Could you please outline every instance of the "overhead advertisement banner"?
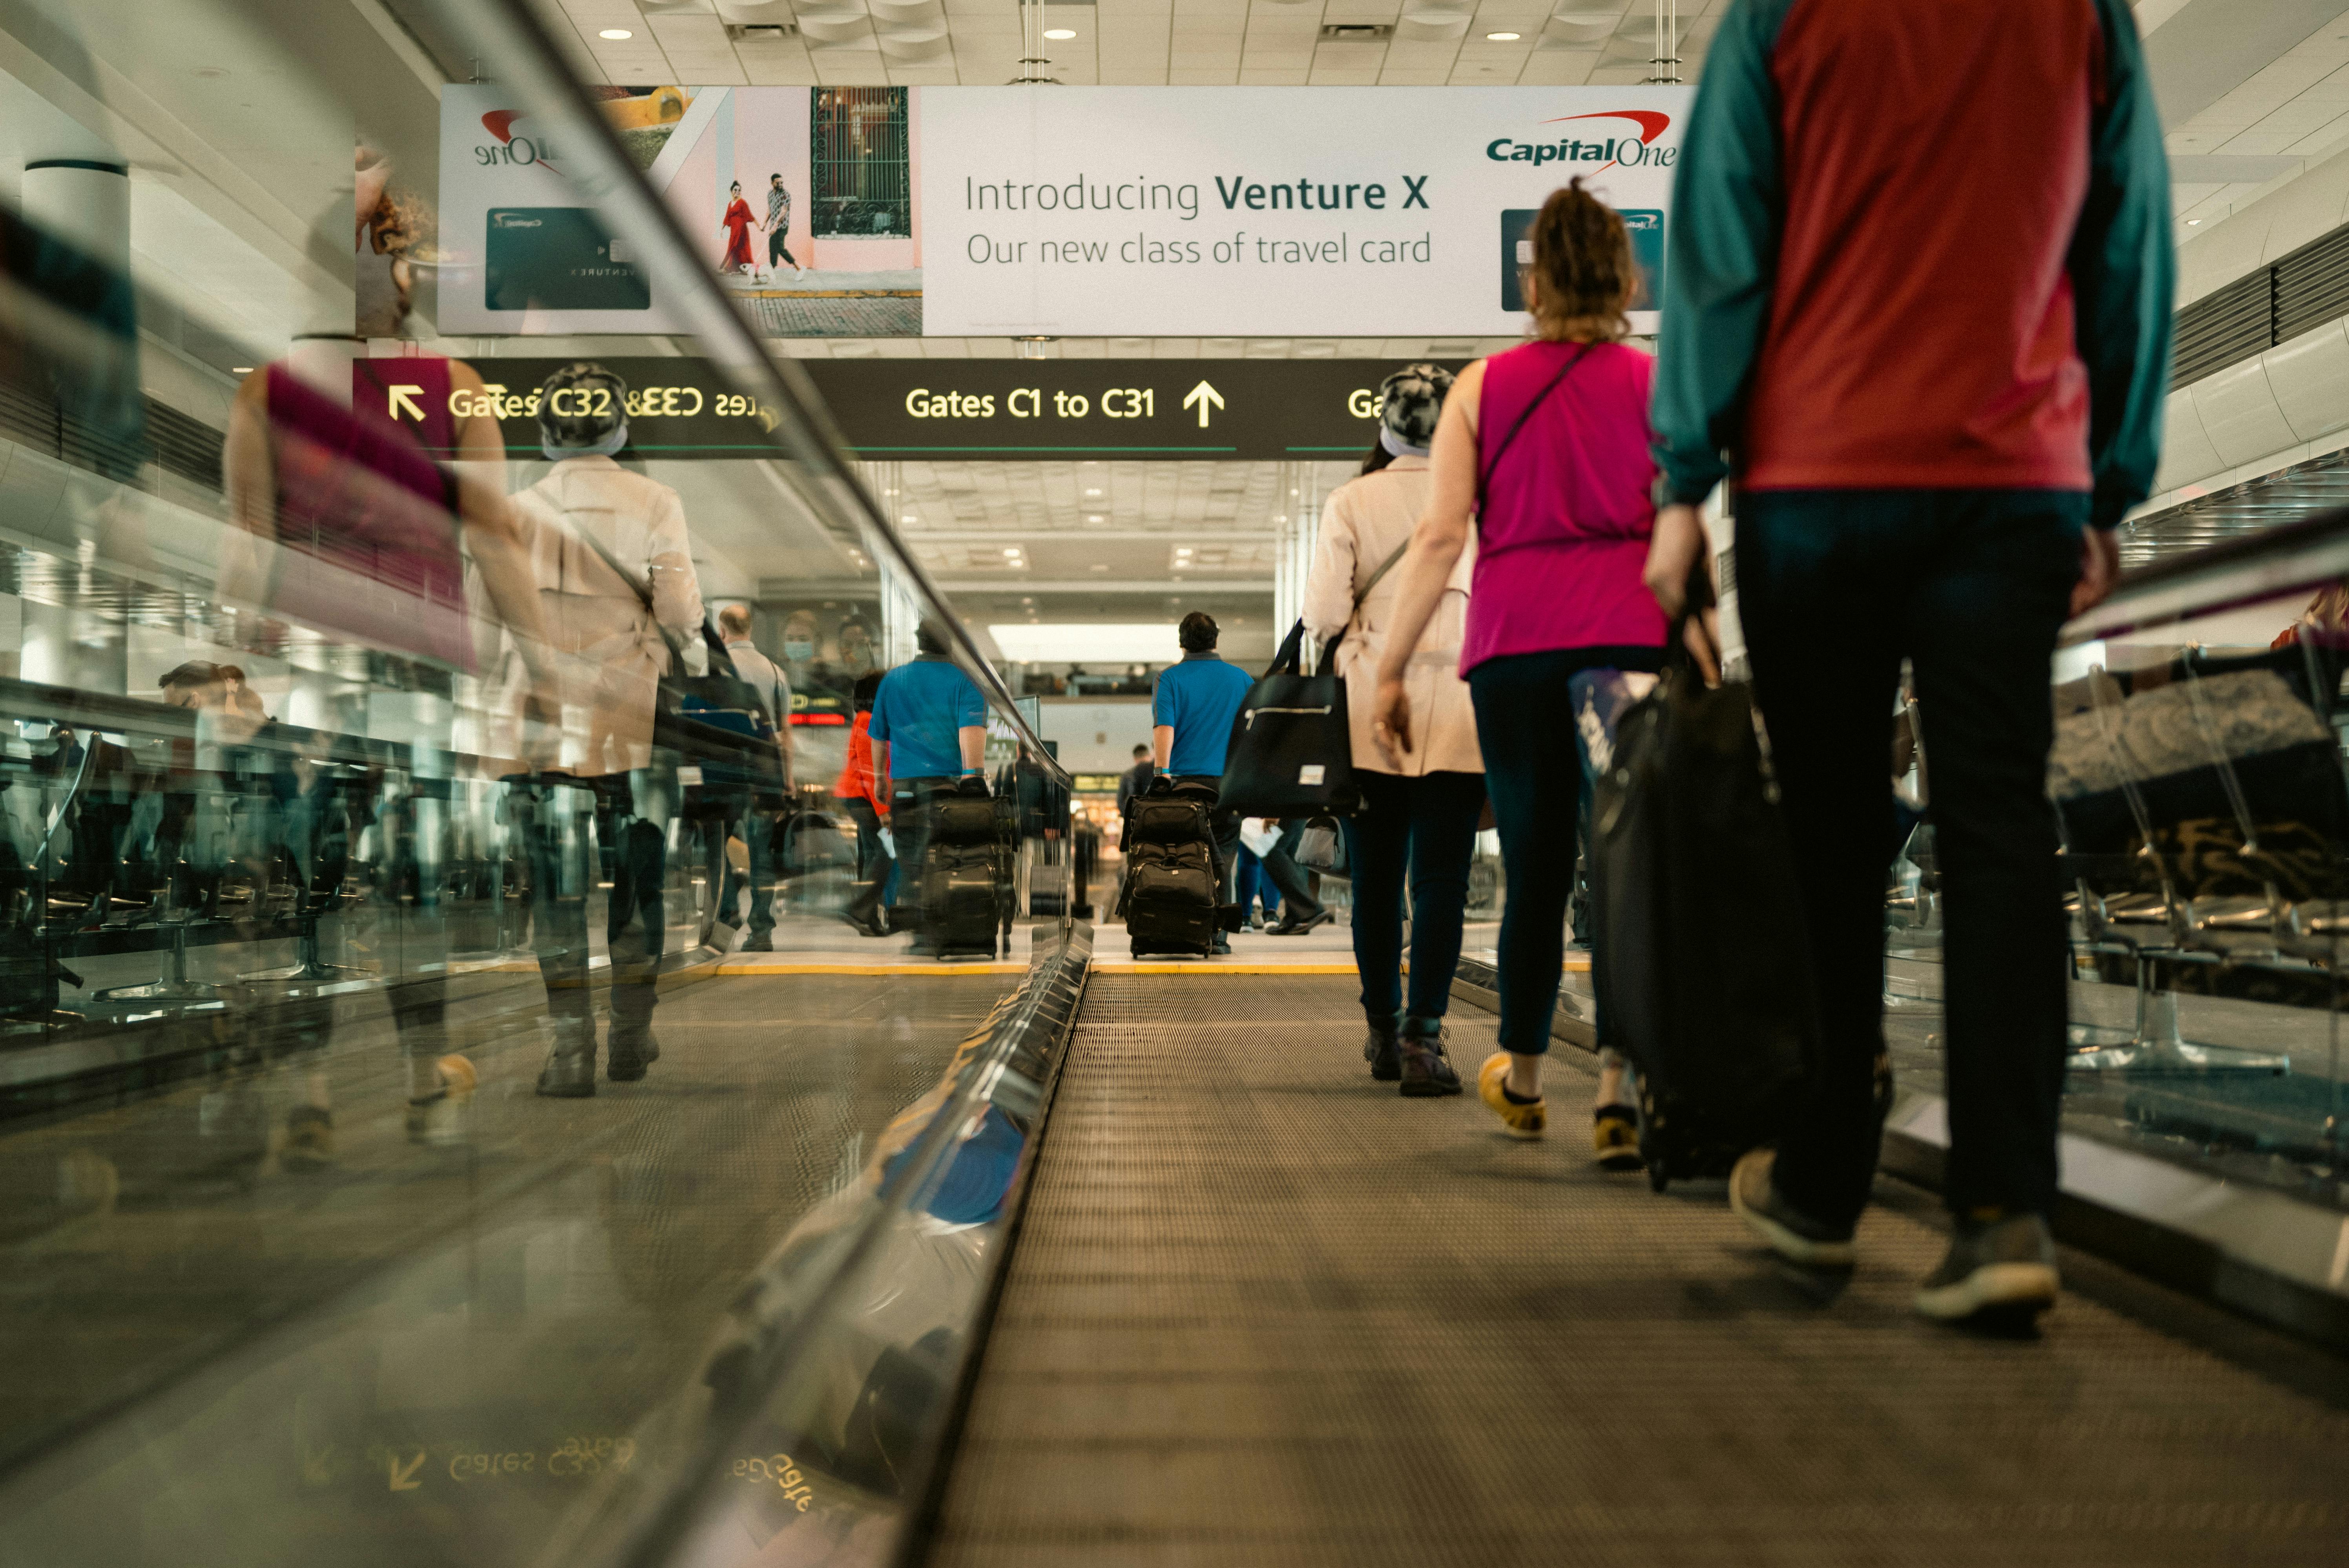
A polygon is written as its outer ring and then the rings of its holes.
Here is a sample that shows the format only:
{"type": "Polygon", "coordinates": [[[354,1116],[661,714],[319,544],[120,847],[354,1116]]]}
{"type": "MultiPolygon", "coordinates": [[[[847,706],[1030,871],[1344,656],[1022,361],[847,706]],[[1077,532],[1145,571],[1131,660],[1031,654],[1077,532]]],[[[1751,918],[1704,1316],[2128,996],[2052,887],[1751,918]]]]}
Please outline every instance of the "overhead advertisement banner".
{"type": "Polygon", "coordinates": [[[1547,193],[1575,175],[1647,233],[1657,263],[1690,88],[1234,88],[1043,89],[924,88],[925,331],[943,335],[1348,336],[1498,335],[1518,331],[1525,319],[1514,299],[1524,228],[1547,193]]]}
{"type": "MultiPolygon", "coordinates": [[[[1672,181],[1690,88],[742,88],[662,85],[606,89],[605,113],[726,286],[769,336],[1494,336],[1523,326],[1518,284],[1531,219],[1548,192],[1575,176],[1625,215],[1651,296],[1659,289],[1672,181]]],[[[443,332],[553,334],[674,332],[682,318],[568,184],[562,156],[493,86],[464,85],[443,90],[438,324],[443,332]]],[[[1653,309],[1634,311],[1634,327],[1652,330],[1653,309]]]]}

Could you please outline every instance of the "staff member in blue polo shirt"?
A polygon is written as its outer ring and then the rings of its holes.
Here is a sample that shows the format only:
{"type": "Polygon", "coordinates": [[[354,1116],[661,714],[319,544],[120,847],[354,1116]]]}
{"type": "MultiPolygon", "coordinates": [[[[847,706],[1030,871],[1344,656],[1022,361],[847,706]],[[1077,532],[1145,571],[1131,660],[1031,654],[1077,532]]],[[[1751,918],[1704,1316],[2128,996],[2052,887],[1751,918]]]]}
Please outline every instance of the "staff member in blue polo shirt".
{"type": "MultiPolygon", "coordinates": [[[[1177,784],[1220,785],[1231,729],[1254,680],[1246,671],[1223,660],[1216,650],[1220,630],[1212,616],[1194,610],[1177,627],[1183,659],[1158,675],[1154,696],[1154,753],[1156,768],[1177,784]]],[[[1220,902],[1231,903],[1239,837],[1238,815],[1218,809],[1211,819],[1221,871],[1220,902]]],[[[1218,931],[1214,944],[1216,951],[1229,951],[1227,940],[1218,931]]]]}
{"type": "Polygon", "coordinates": [[[984,754],[986,708],[979,688],[947,657],[943,644],[926,625],[916,630],[917,658],[886,673],[874,695],[868,730],[877,793],[891,803],[890,824],[900,869],[899,895],[916,913],[893,912],[893,923],[916,926],[915,952],[929,950],[934,940],[919,910],[920,877],[930,828],[927,797],[936,791],[953,787],[961,776],[978,773],[984,754]]]}

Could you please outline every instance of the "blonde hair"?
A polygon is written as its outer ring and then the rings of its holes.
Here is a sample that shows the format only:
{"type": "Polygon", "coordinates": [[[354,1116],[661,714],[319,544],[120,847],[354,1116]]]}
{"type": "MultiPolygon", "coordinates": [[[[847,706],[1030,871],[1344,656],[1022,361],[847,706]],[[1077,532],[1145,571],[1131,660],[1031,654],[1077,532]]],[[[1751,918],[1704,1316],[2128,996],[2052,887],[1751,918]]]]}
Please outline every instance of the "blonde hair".
{"type": "Polygon", "coordinates": [[[1523,273],[1525,296],[1535,320],[1537,335],[1549,340],[1615,341],[1630,332],[1626,312],[1640,294],[1641,281],[1633,260],[1629,232],[1620,215],[1584,190],[1578,176],[1547,198],[1530,228],[1532,261],[1523,273]]]}

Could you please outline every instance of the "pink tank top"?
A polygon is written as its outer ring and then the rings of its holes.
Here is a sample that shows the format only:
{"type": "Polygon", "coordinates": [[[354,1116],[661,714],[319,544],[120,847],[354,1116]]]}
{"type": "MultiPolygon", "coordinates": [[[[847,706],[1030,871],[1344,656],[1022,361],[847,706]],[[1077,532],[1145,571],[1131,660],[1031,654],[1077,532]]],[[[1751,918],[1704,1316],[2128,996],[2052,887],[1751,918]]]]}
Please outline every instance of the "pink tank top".
{"type": "Polygon", "coordinates": [[[1652,359],[1622,344],[1578,345],[1537,340],[1486,359],[1477,415],[1482,493],[1478,514],[1478,552],[1467,609],[1461,672],[1496,657],[1575,648],[1662,646],[1667,629],[1664,616],[1641,580],[1653,517],[1648,410],[1652,359]],[[1495,457],[1518,416],[1540,398],[1506,452],[1495,457]],[[1585,355],[1546,398],[1541,395],[1568,359],[1585,355]]]}

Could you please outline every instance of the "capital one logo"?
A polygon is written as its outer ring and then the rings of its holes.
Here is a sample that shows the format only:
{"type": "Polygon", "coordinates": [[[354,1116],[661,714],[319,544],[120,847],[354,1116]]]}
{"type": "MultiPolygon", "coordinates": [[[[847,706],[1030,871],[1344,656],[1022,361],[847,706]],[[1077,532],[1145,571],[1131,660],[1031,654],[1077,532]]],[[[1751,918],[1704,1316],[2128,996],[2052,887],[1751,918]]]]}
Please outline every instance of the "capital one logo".
{"type": "Polygon", "coordinates": [[[1592,173],[1613,166],[1669,168],[1677,161],[1678,148],[1654,145],[1671,123],[1671,116],[1664,111],[1628,109],[1571,115],[1540,122],[1548,127],[1589,120],[1628,121],[1636,128],[1636,134],[1624,134],[1618,126],[1593,127],[1591,140],[1566,130],[1553,133],[1554,140],[1524,142],[1505,136],[1489,142],[1485,151],[1487,158],[1496,161],[1523,161],[1537,166],[1555,161],[1595,164],[1592,173]]]}
{"type": "Polygon", "coordinates": [[[513,131],[513,123],[523,117],[527,110],[496,109],[481,116],[482,126],[496,140],[496,145],[478,144],[473,150],[479,166],[541,164],[552,169],[552,149],[537,139],[513,131]]]}

